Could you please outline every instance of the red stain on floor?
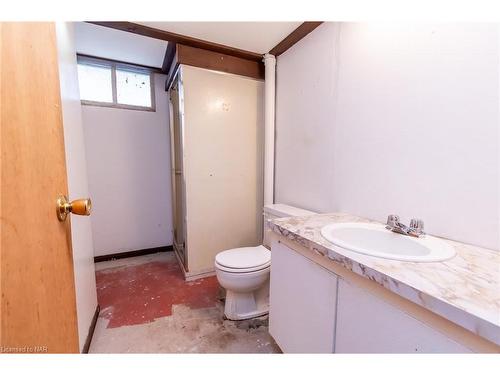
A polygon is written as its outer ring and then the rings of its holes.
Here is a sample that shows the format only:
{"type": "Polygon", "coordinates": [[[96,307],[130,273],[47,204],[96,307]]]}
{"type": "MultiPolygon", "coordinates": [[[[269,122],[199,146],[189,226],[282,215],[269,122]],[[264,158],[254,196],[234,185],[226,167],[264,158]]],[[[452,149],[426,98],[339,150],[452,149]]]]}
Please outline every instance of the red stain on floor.
{"type": "Polygon", "coordinates": [[[151,322],[158,318],[171,315],[173,304],[184,304],[193,309],[212,307],[216,304],[219,285],[215,276],[200,279],[190,282],[185,281],[179,265],[174,257],[169,257],[165,260],[157,260],[143,264],[104,269],[96,272],[98,302],[101,308],[100,316],[110,320],[107,328],[114,328],[127,325],[142,324],[151,322]]]}

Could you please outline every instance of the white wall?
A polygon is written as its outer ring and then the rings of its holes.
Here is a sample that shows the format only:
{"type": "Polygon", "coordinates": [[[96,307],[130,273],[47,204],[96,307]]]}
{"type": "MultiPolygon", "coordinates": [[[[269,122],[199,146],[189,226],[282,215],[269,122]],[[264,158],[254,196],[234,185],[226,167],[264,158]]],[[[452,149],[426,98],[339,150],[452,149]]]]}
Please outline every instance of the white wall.
{"type": "MultiPolygon", "coordinates": [[[[57,23],[56,27],[62,107],[69,199],[88,198],[89,194],[87,175],[87,168],[84,142],[75,50],[73,24],[69,23],[57,23]]],[[[91,222],[93,217],[70,215],[76,297],[79,341],[80,351],[82,350],[97,306],[96,286],[94,265],[91,222]]]]}
{"type": "Polygon", "coordinates": [[[398,213],[406,222],[412,217],[422,217],[429,233],[498,250],[500,241],[499,202],[499,30],[496,24],[388,25],[346,23],[338,24],[327,23],[321,26],[278,58],[277,93],[276,201],[323,212],[342,211],[382,221],[391,213],[398,213]]]}
{"type": "Polygon", "coordinates": [[[164,89],[165,75],[155,75],[156,112],[151,112],[82,105],[90,191],[93,202],[92,224],[94,240],[94,250],[96,256],[134,250],[172,245],[172,221],[170,167],[170,154],[168,97],[164,89]]]}

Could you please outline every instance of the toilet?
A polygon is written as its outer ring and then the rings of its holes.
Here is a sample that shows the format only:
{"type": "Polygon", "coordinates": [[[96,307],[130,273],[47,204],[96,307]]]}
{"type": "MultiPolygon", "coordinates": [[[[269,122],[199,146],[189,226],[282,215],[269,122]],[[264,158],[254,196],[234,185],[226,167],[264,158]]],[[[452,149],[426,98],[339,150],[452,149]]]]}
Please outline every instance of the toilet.
{"type": "Polygon", "coordinates": [[[216,276],[221,286],[226,290],[225,307],[224,312],[227,319],[232,320],[242,320],[249,319],[264,315],[269,312],[269,281],[271,261],[270,240],[270,229],[266,226],[267,221],[276,218],[313,215],[314,212],[282,204],[273,204],[264,207],[264,236],[263,245],[230,249],[218,253],[215,258],[215,266],[216,276]]]}

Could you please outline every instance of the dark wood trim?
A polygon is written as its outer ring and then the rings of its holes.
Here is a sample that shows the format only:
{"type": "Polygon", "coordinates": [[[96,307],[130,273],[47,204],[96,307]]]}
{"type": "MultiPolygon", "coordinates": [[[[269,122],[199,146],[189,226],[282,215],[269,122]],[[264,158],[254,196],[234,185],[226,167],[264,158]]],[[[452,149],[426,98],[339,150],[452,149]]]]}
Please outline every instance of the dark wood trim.
{"type": "Polygon", "coordinates": [[[158,247],[138,250],[134,250],[125,252],[96,256],[94,258],[94,263],[112,260],[139,256],[153,254],[159,252],[164,252],[173,251],[173,245],[158,247]]]}
{"type": "Polygon", "coordinates": [[[100,312],[100,308],[99,303],[96,307],[96,309],[89,328],[87,337],[83,348],[82,351],[83,354],[88,354],[89,350],[93,336],[95,329],[98,317],[100,312]]]}
{"type": "Polygon", "coordinates": [[[177,50],[174,58],[172,64],[166,84],[166,90],[169,87],[175,75],[177,69],[180,64],[229,73],[248,77],[256,79],[264,79],[265,68],[262,61],[257,62],[207,50],[179,44],[177,44],[177,50]]]}
{"type": "Polygon", "coordinates": [[[245,76],[257,79],[264,79],[264,66],[262,59],[257,62],[233,56],[204,49],[196,48],[190,46],[179,44],[177,48],[177,63],[187,65],[213,70],[245,76]]]}
{"type": "Polygon", "coordinates": [[[168,74],[173,61],[176,53],[176,43],[170,42],[169,42],[167,46],[166,52],[164,58],[162,66],[162,71],[164,74],[168,74]]]}
{"type": "Polygon", "coordinates": [[[278,56],[286,51],[303,38],[323,23],[324,22],[303,22],[303,23],[272,49],[268,52],[274,56],[278,56]]]}
{"type": "Polygon", "coordinates": [[[106,58],[95,56],[85,54],[77,53],[77,58],[82,58],[91,60],[95,60],[99,61],[100,60],[108,63],[115,64],[123,66],[128,66],[134,68],[138,68],[150,71],[151,72],[161,74],[165,74],[162,70],[161,68],[145,65],[128,62],[106,58]]]}
{"type": "Polygon", "coordinates": [[[168,91],[176,75],[180,64],[179,63],[177,53],[175,53],[174,57],[169,70],[167,78],[165,84],[165,91],[168,91]]]}
{"type": "Polygon", "coordinates": [[[96,21],[89,21],[88,23],[133,33],[153,38],[197,48],[203,49],[258,62],[262,60],[262,54],[252,52],[227,46],[187,36],[166,31],[130,22],[118,22],[96,21]]]}

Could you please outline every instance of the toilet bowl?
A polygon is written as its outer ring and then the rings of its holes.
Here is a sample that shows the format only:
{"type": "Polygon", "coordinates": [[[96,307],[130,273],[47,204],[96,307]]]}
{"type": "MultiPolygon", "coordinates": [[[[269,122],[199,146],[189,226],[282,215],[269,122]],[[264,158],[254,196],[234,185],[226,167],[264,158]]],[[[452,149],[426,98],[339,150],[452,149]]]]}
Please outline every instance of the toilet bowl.
{"type": "Polygon", "coordinates": [[[215,261],[215,269],[217,278],[221,286],[226,289],[225,307],[224,312],[226,317],[231,320],[241,320],[253,318],[267,314],[269,310],[269,280],[271,259],[271,255],[268,249],[262,246],[230,249],[217,254],[215,261]]]}
{"type": "Polygon", "coordinates": [[[266,221],[277,218],[313,215],[313,212],[282,204],[272,204],[264,207],[264,234],[263,242],[265,246],[247,247],[238,248],[222,251],[215,256],[215,269],[217,278],[221,286],[226,289],[225,316],[231,320],[240,320],[249,319],[264,315],[269,312],[269,286],[271,259],[270,242],[270,232],[266,221]]]}

